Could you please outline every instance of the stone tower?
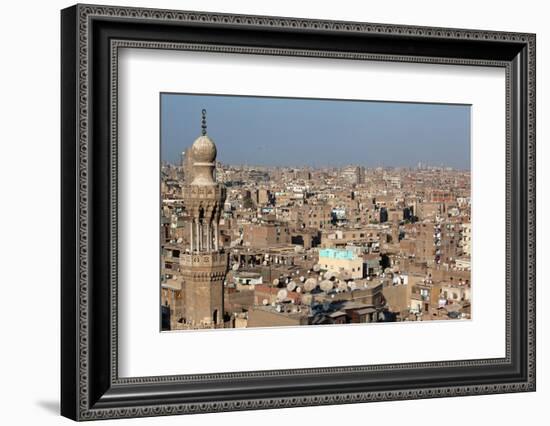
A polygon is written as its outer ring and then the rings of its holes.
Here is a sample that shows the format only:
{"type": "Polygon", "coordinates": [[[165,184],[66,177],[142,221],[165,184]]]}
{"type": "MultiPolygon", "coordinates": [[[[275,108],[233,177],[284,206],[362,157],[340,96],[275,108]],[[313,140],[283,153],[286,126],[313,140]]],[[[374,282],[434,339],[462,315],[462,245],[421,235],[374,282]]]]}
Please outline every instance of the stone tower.
{"type": "Polygon", "coordinates": [[[195,140],[191,148],[192,168],[192,180],[186,182],[183,191],[183,196],[189,219],[189,251],[179,258],[185,287],[183,302],[185,324],[191,327],[213,327],[223,325],[224,303],[224,292],[223,283],[227,271],[228,257],[219,244],[219,224],[220,216],[226,196],[225,188],[216,183],[214,178],[217,150],[215,145],[206,132],[206,111],[202,109],[202,135],[195,140]]]}

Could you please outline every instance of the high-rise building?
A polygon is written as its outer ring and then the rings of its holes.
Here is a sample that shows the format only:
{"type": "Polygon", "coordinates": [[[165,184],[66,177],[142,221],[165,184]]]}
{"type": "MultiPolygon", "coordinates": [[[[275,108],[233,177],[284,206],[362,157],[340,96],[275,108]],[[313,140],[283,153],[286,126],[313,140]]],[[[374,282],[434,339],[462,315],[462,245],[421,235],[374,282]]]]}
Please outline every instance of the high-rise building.
{"type": "Polygon", "coordinates": [[[219,222],[226,196],[225,187],[216,183],[214,176],[217,151],[215,144],[206,133],[206,111],[202,110],[202,135],[195,140],[190,150],[192,161],[192,181],[187,181],[183,189],[183,197],[190,223],[189,230],[189,243],[187,252],[180,257],[180,262],[184,284],[183,312],[185,324],[195,327],[214,327],[223,325],[224,307],[224,291],[223,284],[227,268],[228,258],[220,244],[219,222]]]}
{"type": "Polygon", "coordinates": [[[351,184],[363,184],[365,180],[365,174],[364,167],[358,166],[349,166],[342,169],[341,174],[342,178],[351,184]]]}

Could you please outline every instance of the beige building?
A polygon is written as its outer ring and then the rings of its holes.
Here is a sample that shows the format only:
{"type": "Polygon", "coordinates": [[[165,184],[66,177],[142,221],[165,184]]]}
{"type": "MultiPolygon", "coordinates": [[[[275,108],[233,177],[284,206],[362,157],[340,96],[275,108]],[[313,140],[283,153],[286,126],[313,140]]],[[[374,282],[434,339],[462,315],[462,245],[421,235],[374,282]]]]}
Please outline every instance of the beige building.
{"type": "Polygon", "coordinates": [[[289,312],[282,310],[278,311],[272,307],[256,306],[248,312],[248,320],[247,327],[286,326],[295,326],[308,325],[308,319],[307,310],[298,313],[298,307],[295,307],[293,311],[289,312]]]}
{"type": "Polygon", "coordinates": [[[349,183],[352,184],[360,184],[364,183],[364,168],[359,166],[348,166],[343,169],[341,173],[341,177],[349,183]]]}
{"type": "Polygon", "coordinates": [[[358,279],[363,277],[363,261],[362,257],[357,255],[354,251],[343,249],[321,249],[319,252],[319,264],[321,268],[334,273],[339,273],[344,271],[349,272],[352,279],[358,279]]]}
{"type": "Polygon", "coordinates": [[[249,224],[243,226],[243,245],[247,247],[262,248],[290,244],[291,242],[291,237],[289,229],[285,224],[271,223],[263,223],[259,224],[249,224]]]}
{"type": "Polygon", "coordinates": [[[471,236],[472,228],[471,223],[464,223],[462,224],[461,225],[461,243],[462,251],[465,256],[471,256],[471,236]]]}
{"type": "Polygon", "coordinates": [[[366,225],[360,228],[345,228],[334,230],[326,230],[321,233],[321,246],[324,248],[344,248],[349,245],[365,245],[386,240],[386,236],[390,231],[390,227],[387,225],[366,225]]]}
{"type": "Polygon", "coordinates": [[[257,205],[264,205],[269,203],[270,201],[271,196],[270,191],[266,189],[261,188],[256,191],[256,201],[257,205]]]}
{"type": "Polygon", "coordinates": [[[386,305],[391,312],[398,313],[405,317],[407,313],[411,310],[411,306],[412,286],[400,284],[396,285],[389,284],[389,285],[383,287],[383,293],[386,303],[386,305]]]}

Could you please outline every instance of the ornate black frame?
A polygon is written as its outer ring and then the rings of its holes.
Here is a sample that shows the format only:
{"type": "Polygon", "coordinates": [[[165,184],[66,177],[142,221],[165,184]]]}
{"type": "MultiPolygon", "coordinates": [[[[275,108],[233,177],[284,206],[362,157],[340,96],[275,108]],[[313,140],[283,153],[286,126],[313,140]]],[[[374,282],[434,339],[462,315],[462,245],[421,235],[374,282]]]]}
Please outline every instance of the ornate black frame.
{"type": "Polygon", "coordinates": [[[535,391],[535,35],[531,34],[298,19],[84,5],[76,5],[61,12],[62,47],[62,152],[62,267],[61,300],[62,339],[61,414],[75,420],[162,415],[420,398],[526,391],[535,391]],[[507,79],[507,251],[507,336],[506,358],[371,366],[352,366],[181,376],[119,378],[117,371],[117,233],[116,212],[117,190],[116,148],[117,86],[117,50],[121,47],[209,50],[272,55],[298,55],[363,60],[383,60],[505,67],[507,79]]]}

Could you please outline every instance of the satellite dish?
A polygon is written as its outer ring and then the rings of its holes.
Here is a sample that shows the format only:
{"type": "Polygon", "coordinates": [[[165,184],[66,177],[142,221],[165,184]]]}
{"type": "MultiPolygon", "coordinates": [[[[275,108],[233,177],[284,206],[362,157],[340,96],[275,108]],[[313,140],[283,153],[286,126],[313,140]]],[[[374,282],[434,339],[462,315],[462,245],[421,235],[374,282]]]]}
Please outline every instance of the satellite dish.
{"type": "Polygon", "coordinates": [[[282,289],[278,291],[277,296],[277,300],[282,302],[283,301],[287,298],[288,294],[288,292],[286,289],[282,289]]]}
{"type": "Polygon", "coordinates": [[[273,280],[273,284],[274,286],[278,286],[279,284],[279,278],[278,280],[277,278],[273,280]]]}
{"type": "Polygon", "coordinates": [[[263,299],[262,302],[263,305],[266,306],[270,303],[269,302],[268,299],[263,299]]]}
{"type": "Polygon", "coordinates": [[[305,281],[305,277],[304,276],[300,276],[299,280],[303,283],[305,281]]]}
{"type": "Polygon", "coordinates": [[[264,260],[263,263],[264,267],[265,266],[268,264],[267,260],[264,260]]]}
{"type": "Polygon", "coordinates": [[[294,281],[290,281],[287,285],[286,287],[289,292],[291,292],[295,290],[297,286],[295,282],[294,281]]]}
{"type": "Polygon", "coordinates": [[[348,281],[348,286],[350,290],[354,291],[357,287],[356,283],[354,281],[350,281],[349,283],[348,281]]]}
{"type": "Polygon", "coordinates": [[[304,290],[310,292],[317,287],[317,280],[313,278],[310,278],[306,280],[304,284],[304,290]]]}
{"type": "Polygon", "coordinates": [[[318,272],[320,271],[320,266],[319,264],[315,264],[313,267],[313,271],[318,272]]]}
{"type": "Polygon", "coordinates": [[[232,270],[234,271],[238,271],[239,267],[239,265],[240,264],[236,263],[232,266],[232,270]]]}
{"type": "Polygon", "coordinates": [[[181,244],[183,241],[183,240],[181,237],[177,239],[177,243],[181,244]]]}
{"type": "Polygon", "coordinates": [[[297,287],[296,290],[297,293],[301,293],[302,291],[302,287],[297,287]]]}
{"type": "Polygon", "coordinates": [[[339,276],[341,280],[342,280],[346,281],[351,279],[352,278],[349,272],[347,271],[342,271],[339,276]]]}
{"type": "Polygon", "coordinates": [[[328,292],[333,289],[333,285],[332,281],[325,279],[327,280],[323,280],[320,284],[320,287],[323,291],[328,292]]]}

